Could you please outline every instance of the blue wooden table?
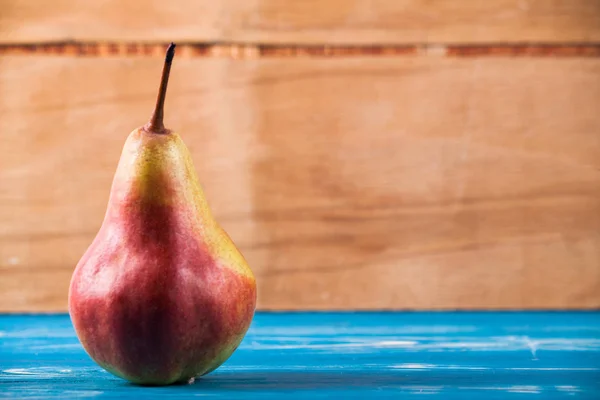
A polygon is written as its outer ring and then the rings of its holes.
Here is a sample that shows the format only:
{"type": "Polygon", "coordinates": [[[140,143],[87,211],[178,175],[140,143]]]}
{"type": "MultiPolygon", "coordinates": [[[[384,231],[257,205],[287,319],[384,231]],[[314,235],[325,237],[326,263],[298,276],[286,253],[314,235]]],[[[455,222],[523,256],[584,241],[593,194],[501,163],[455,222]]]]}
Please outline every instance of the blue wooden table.
{"type": "Polygon", "coordinates": [[[466,313],[391,313],[258,313],[244,342],[228,362],[216,371],[193,384],[167,387],[137,387],[115,377],[101,369],[88,358],[75,336],[68,315],[0,315],[0,398],[36,399],[111,398],[135,399],[208,397],[217,398],[398,398],[428,397],[448,399],[577,398],[600,399],[600,312],[466,313]]]}

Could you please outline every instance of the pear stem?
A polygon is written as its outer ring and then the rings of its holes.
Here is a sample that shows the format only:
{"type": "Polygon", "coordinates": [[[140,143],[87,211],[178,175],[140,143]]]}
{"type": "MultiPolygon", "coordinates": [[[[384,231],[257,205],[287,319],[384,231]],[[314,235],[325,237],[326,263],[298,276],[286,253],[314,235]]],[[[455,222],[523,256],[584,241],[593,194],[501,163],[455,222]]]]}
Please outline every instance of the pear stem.
{"type": "Polygon", "coordinates": [[[146,126],[146,130],[156,133],[162,133],[166,131],[163,121],[164,113],[164,105],[169,76],[172,62],[175,52],[176,45],[171,42],[166,52],[165,60],[163,68],[160,86],[154,111],[149,122],[146,126]]]}

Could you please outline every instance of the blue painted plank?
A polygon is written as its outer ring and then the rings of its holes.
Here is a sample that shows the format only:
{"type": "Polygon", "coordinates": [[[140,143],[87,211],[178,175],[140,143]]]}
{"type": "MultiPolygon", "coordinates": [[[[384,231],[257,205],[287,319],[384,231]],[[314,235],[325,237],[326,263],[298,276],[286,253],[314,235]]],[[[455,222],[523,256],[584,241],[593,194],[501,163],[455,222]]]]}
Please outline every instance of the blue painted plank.
{"type": "Polygon", "coordinates": [[[410,398],[428,394],[430,398],[456,399],[571,398],[600,399],[600,312],[367,312],[363,313],[258,313],[244,342],[225,365],[191,385],[151,388],[134,386],[102,370],[87,356],[77,339],[67,315],[0,315],[0,398],[36,399],[101,398],[187,398],[194,397],[225,398],[375,398],[410,398]]]}

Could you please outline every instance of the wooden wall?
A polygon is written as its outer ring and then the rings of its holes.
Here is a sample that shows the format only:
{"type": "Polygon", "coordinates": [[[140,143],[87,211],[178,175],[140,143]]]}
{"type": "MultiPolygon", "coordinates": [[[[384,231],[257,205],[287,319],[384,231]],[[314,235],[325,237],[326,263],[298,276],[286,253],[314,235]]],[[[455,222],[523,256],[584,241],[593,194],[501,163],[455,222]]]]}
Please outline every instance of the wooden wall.
{"type": "Polygon", "coordinates": [[[148,119],[155,100],[165,42],[179,42],[167,99],[166,124],[180,133],[190,148],[213,211],[251,263],[259,283],[260,309],[365,309],[596,308],[600,306],[600,0],[495,0],[491,1],[361,0],[301,1],[247,0],[98,1],[52,1],[2,1],[0,18],[0,311],[65,311],[69,279],[75,265],[101,224],[112,178],[126,134],[148,119]]]}

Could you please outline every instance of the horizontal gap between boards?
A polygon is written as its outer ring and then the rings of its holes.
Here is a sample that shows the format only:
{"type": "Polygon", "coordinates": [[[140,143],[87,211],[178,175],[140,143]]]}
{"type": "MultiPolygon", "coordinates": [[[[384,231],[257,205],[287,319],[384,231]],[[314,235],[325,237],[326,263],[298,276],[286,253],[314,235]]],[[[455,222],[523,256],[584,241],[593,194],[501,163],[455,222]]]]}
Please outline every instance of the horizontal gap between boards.
{"type": "MultiPolygon", "coordinates": [[[[244,59],[280,57],[342,57],[427,55],[434,56],[467,57],[502,56],[515,57],[600,57],[600,43],[574,44],[494,44],[481,45],[457,44],[434,45],[430,44],[400,45],[286,45],[260,44],[209,43],[178,43],[177,52],[179,57],[207,57],[244,59]]],[[[125,43],[103,42],[52,42],[50,43],[13,44],[0,44],[0,55],[43,55],[99,57],[106,56],[163,56],[168,43],[125,43]]]]}

